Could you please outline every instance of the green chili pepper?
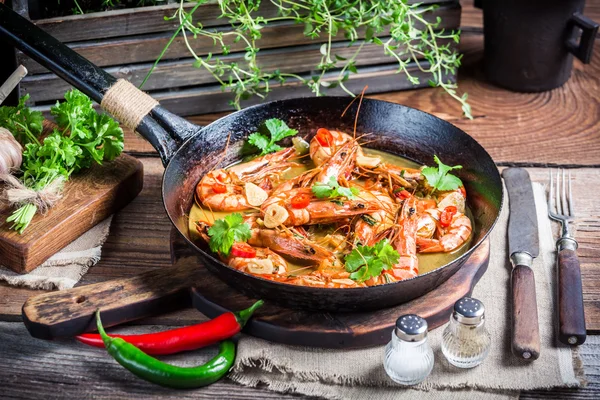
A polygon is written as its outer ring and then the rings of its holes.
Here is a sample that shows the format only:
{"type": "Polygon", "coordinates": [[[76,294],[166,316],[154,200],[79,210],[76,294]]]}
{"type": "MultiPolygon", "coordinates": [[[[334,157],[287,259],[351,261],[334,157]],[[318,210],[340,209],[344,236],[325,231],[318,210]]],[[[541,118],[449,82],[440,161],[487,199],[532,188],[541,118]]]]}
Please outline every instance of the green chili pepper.
{"type": "Polygon", "coordinates": [[[121,365],[140,378],[162,386],[174,388],[196,388],[212,384],[224,376],[231,368],[235,359],[235,345],[231,340],[226,340],[220,343],[219,354],[203,365],[194,367],[181,367],[170,365],[148,355],[135,346],[119,338],[112,338],[107,335],[102,325],[99,311],[96,312],[98,330],[103,340],[108,353],[121,365]]]}

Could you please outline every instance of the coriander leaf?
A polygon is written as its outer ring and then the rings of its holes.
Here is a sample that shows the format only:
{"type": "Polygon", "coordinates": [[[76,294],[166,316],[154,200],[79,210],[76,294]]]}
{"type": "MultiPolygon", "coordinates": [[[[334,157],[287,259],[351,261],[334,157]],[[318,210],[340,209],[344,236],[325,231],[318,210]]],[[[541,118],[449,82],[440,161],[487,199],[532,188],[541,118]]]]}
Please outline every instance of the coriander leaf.
{"type": "Polygon", "coordinates": [[[296,135],[298,131],[287,126],[285,122],[278,119],[270,119],[265,121],[261,130],[266,132],[256,132],[250,135],[247,141],[261,150],[260,155],[263,155],[281,150],[283,148],[275,143],[287,137],[296,135]],[[269,137],[266,137],[268,133],[269,137]]]}
{"type": "Polygon", "coordinates": [[[463,168],[459,165],[453,167],[443,164],[439,158],[434,154],[434,160],[438,165],[438,167],[426,167],[422,169],[421,174],[426,178],[428,183],[434,190],[445,191],[458,189],[462,184],[461,180],[457,177],[449,174],[450,171],[463,168]]]}
{"type": "Polygon", "coordinates": [[[346,271],[351,273],[350,278],[359,282],[363,282],[371,278],[379,276],[383,271],[391,268],[399,261],[399,253],[390,245],[388,240],[384,239],[373,246],[367,246],[357,245],[345,259],[345,267],[346,271]]]}
{"type": "Polygon", "coordinates": [[[263,152],[264,152],[268,149],[269,145],[269,139],[257,132],[252,134],[248,137],[248,142],[253,145],[257,147],[263,152]]]}
{"type": "Polygon", "coordinates": [[[229,215],[228,215],[223,219],[215,220],[214,224],[208,229],[208,235],[210,236],[209,245],[211,251],[220,253],[228,256],[232,246],[236,242],[246,242],[251,236],[250,224],[244,223],[242,215],[238,213],[234,213],[229,215]]]}
{"type": "Polygon", "coordinates": [[[359,189],[355,187],[348,188],[344,187],[341,187],[334,176],[330,176],[328,183],[317,183],[313,185],[312,190],[313,194],[318,198],[330,198],[345,197],[349,199],[352,199],[359,194],[359,189]]]}
{"type": "Polygon", "coordinates": [[[17,106],[15,107],[6,106],[0,107],[0,127],[3,127],[11,132],[17,141],[23,145],[30,143],[37,143],[43,128],[43,116],[41,112],[32,110],[25,105],[30,96],[28,95],[21,97],[17,106]]]}

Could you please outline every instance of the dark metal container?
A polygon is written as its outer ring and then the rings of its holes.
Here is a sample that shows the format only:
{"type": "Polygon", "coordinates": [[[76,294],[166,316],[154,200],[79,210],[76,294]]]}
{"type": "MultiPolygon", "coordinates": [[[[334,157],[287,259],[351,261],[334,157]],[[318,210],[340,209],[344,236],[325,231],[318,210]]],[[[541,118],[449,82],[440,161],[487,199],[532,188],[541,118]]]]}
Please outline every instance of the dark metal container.
{"type": "Polygon", "coordinates": [[[570,77],[574,55],[586,64],[590,62],[595,37],[598,30],[598,24],[581,14],[586,0],[479,0],[474,3],[484,11],[484,37],[485,41],[484,60],[484,67],[486,78],[496,85],[518,92],[536,92],[548,90],[562,86],[570,77]]]}

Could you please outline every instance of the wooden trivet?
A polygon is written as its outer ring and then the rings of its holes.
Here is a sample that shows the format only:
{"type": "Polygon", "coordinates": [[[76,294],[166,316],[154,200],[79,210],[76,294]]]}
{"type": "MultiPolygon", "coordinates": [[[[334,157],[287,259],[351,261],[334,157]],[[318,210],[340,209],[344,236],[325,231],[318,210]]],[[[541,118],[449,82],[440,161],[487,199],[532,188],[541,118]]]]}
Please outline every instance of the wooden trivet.
{"type": "MultiPolygon", "coordinates": [[[[470,294],[473,288],[487,269],[490,252],[489,238],[475,251],[456,274],[443,284],[425,295],[408,303],[377,311],[354,313],[333,313],[295,310],[281,307],[268,302],[258,311],[245,328],[244,332],[256,337],[275,342],[294,345],[329,348],[357,348],[386,344],[389,340],[397,318],[404,314],[416,314],[426,319],[431,330],[447,323],[454,304],[459,299],[470,294]]],[[[217,277],[206,271],[202,279],[197,281],[191,291],[193,304],[197,309],[208,317],[213,318],[227,311],[234,311],[247,308],[256,300],[247,297],[231,288],[217,277]]],[[[175,259],[189,255],[189,248],[174,242],[171,253],[175,259]]],[[[205,269],[200,262],[198,268],[205,269]]]]}

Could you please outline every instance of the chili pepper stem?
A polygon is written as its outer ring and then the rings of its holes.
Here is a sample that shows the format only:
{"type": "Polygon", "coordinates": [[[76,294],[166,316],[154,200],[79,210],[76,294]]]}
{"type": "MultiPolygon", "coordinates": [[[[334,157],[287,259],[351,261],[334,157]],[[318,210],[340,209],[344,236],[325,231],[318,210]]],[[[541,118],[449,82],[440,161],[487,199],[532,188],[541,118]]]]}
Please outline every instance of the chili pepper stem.
{"type": "Polygon", "coordinates": [[[248,321],[252,316],[254,312],[264,304],[264,300],[260,300],[256,302],[252,305],[252,306],[244,310],[234,313],[238,322],[242,328],[243,327],[244,327],[248,321]]]}
{"type": "Polygon", "coordinates": [[[99,308],[96,312],[96,315],[97,329],[102,338],[106,348],[107,347],[108,349],[108,347],[112,341],[112,339],[105,331],[102,324],[100,316],[100,311],[99,308]]]}

